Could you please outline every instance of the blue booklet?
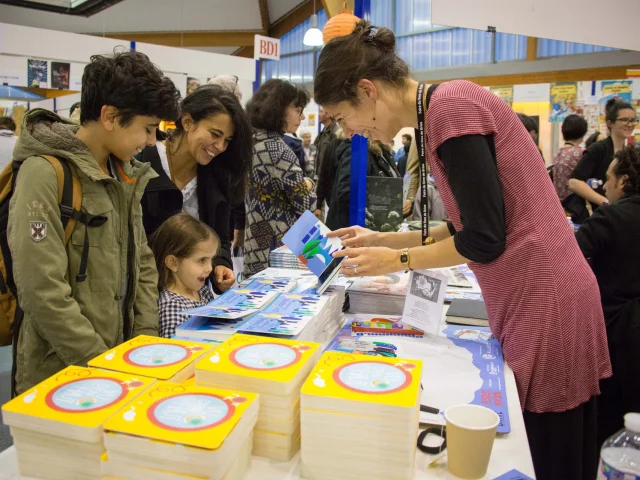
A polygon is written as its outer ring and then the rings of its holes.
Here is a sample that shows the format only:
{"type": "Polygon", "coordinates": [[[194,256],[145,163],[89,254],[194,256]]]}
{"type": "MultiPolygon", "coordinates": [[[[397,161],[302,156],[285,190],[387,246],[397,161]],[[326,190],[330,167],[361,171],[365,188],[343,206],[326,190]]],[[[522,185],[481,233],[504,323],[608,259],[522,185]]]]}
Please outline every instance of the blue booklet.
{"type": "Polygon", "coordinates": [[[258,278],[250,281],[245,285],[242,288],[247,290],[256,291],[275,290],[281,292],[289,292],[295,289],[298,283],[295,279],[279,278],[258,278]]]}
{"type": "Polygon", "coordinates": [[[240,328],[241,332],[288,336],[298,336],[312,320],[320,315],[328,300],[326,296],[281,293],[267,308],[248,319],[240,328]]]}
{"type": "Polygon", "coordinates": [[[313,213],[306,211],[282,238],[282,242],[297,256],[299,260],[309,268],[317,277],[321,277],[331,264],[334,259],[332,255],[343,247],[339,238],[327,238],[326,235],[331,231],[322,222],[317,219],[313,213]]]}
{"type": "Polygon", "coordinates": [[[222,319],[235,319],[244,318],[261,310],[273,300],[278,294],[277,290],[257,290],[239,289],[231,289],[215,299],[205,306],[194,308],[179,313],[183,314],[202,317],[208,317],[222,319]]]}
{"type": "Polygon", "coordinates": [[[246,318],[242,318],[234,320],[220,320],[215,318],[211,318],[198,316],[192,316],[187,320],[176,328],[175,338],[184,338],[197,341],[210,341],[223,342],[236,333],[242,325],[248,321],[246,318]]]}

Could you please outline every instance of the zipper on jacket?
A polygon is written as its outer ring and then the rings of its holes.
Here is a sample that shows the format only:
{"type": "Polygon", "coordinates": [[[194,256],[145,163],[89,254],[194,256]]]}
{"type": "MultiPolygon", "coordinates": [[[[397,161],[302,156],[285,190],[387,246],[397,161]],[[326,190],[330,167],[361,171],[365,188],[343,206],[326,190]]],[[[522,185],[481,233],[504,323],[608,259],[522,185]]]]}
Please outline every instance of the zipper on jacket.
{"type": "MultiPolygon", "coordinates": [[[[119,259],[123,258],[122,252],[123,238],[127,222],[123,219],[122,211],[128,216],[128,213],[126,209],[126,193],[123,187],[117,179],[113,178],[109,178],[104,180],[107,182],[106,188],[113,187],[116,192],[118,202],[120,206],[120,231],[121,233],[118,247],[120,251],[119,259]],[[125,208],[122,207],[124,203],[125,208]]],[[[113,346],[120,344],[120,332],[122,332],[123,340],[126,336],[125,327],[126,322],[124,308],[122,308],[125,303],[121,303],[118,297],[120,297],[124,284],[122,261],[120,261],[119,270],[119,275],[118,288],[115,298],[118,303],[118,309],[120,313],[118,317],[118,326],[114,340],[113,346]]],[[[126,279],[126,268],[125,266],[124,276],[126,279]]],[[[123,257],[128,258],[128,253],[123,257]]]]}
{"type": "MultiPolygon", "coordinates": [[[[139,275],[135,275],[136,270],[139,270],[140,265],[134,265],[134,253],[136,248],[135,239],[134,212],[133,212],[137,189],[140,188],[140,183],[138,180],[148,171],[152,168],[150,164],[143,164],[140,168],[136,176],[136,182],[132,189],[131,202],[127,205],[128,217],[128,238],[127,267],[131,272],[128,278],[128,283],[126,297],[124,300],[125,329],[125,341],[129,339],[133,332],[133,323],[135,319],[130,318],[130,313],[133,308],[133,302],[134,282],[139,281],[139,275]]],[[[143,224],[139,227],[144,229],[143,224]]],[[[138,252],[140,257],[142,252],[138,252]]]]}

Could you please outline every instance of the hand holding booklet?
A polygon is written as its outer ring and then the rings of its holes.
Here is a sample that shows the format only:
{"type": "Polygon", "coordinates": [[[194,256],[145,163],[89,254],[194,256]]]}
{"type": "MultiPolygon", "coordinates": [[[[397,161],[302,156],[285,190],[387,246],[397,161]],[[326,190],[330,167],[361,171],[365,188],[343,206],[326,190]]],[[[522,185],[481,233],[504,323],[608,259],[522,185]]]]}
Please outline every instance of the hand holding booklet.
{"type": "Polygon", "coordinates": [[[319,279],[317,293],[321,295],[338,275],[340,270],[340,265],[344,257],[333,259],[333,254],[343,248],[340,238],[328,238],[327,234],[331,231],[309,211],[306,211],[282,238],[282,242],[297,256],[300,262],[308,267],[319,279]]]}

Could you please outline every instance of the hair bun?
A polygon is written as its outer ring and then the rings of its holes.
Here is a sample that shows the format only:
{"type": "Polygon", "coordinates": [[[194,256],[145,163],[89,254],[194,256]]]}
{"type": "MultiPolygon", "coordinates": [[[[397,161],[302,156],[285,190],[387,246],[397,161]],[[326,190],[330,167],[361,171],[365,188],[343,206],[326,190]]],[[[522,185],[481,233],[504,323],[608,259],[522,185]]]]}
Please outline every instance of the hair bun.
{"type": "Polygon", "coordinates": [[[395,36],[391,30],[383,27],[376,27],[367,21],[359,21],[356,25],[353,32],[362,42],[372,44],[383,52],[395,52],[396,46],[395,36]]]}
{"type": "Polygon", "coordinates": [[[606,103],[605,107],[605,111],[608,111],[612,109],[615,105],[623,103],[623,102],[620,98],[616,97],[609,99],[606,103]]]}

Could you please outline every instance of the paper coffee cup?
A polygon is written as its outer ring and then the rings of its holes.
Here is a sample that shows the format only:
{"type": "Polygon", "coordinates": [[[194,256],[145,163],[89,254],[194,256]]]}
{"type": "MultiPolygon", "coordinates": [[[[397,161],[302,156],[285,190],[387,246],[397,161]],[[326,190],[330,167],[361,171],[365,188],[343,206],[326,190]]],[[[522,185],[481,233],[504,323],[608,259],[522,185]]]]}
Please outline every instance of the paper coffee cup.
{"type": "Polygon", "coordinates": [[[460,405],[448,408],[445,412],[448,467],[449,472],[457,477],[470,480],[480,479],[486,475],[498,424],[500,420],[498,415],[490,409],[474,405],[460,405]]]}

